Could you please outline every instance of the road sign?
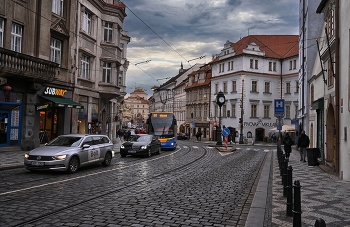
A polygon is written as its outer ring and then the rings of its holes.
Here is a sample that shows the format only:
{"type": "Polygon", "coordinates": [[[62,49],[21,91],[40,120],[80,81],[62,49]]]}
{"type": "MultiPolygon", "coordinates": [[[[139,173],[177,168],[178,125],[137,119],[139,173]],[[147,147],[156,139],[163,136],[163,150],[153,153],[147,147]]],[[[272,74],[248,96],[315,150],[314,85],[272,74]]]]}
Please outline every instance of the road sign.
{"type": "Polygon", "coordinates": [[[228,136],[230,134],[230,130],[227,128],[223,128],[222,133],[223,136],[228,136]]]}
{"type": "Polygon", "coordinates": [[[282,130],[282,125],[277,125],[277,130],[282,130]]]}
{"type": "Polygon", "coordinates": [[[280,115],[283,114],[283,116],[285,111],[284,108],[284,99],[275,99],[274,102],[274,110],[276,116],[276,114],[280,115]]]}
{"type": "Polygon", "coordinates": [[[195,127],[196,123],[194,120],[192,123],[192,127],[195,127]]]}

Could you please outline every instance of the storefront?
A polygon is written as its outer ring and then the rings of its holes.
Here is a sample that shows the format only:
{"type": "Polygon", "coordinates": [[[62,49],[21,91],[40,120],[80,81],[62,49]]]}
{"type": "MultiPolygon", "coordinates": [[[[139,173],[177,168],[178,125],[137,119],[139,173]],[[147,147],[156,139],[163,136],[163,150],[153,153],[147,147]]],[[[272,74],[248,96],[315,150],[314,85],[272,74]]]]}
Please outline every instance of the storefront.
{"type": "Polygon", "coordinates": [[[20,146],[21,131],[22,125],[22,120],[21,116],[22,112],[23,94],[19,92],[14,92],[9,84],[5,84],[7,85],[2,86],[0,92],[0,147],[7,146],[20,146]]]}
{"type": "Polygon", "coordinates": [[[59,135],[66,134],[71,132],[72,113],[72,109],[82,109],[85,107],[79,103],[75,102],[70,99],[72,96],[72,90],[70,90],[54,87],[45,87],[39,92],[38,99],[39,101],[36,105],[36,111],[39,111],[40,118],[39,125],[39,135],[40,143],[45,143],[55,138],[59,135]]]}

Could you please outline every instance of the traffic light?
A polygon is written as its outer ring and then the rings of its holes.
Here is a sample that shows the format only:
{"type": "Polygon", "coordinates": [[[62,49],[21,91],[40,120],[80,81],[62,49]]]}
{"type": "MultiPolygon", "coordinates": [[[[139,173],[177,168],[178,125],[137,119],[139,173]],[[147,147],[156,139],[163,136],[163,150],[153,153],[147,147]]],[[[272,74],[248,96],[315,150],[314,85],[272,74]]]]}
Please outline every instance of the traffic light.
{"type": "Polygon", "coordinates": [[[243,122],[242,118],[239,118],[239,123],[242,124],[243,122]]]}

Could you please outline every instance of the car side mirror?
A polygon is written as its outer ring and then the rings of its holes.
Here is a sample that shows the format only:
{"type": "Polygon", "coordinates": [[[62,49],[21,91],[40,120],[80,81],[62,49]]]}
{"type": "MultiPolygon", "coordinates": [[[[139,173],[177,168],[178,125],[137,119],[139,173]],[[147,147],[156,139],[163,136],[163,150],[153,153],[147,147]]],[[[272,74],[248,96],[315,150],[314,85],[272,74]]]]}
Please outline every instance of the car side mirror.
{"type": "Polygon", "coordinates": [[[85,149],[85,148],[89,148],[91,146],[88,144],[84,144],[82,148],[85,149]]]}

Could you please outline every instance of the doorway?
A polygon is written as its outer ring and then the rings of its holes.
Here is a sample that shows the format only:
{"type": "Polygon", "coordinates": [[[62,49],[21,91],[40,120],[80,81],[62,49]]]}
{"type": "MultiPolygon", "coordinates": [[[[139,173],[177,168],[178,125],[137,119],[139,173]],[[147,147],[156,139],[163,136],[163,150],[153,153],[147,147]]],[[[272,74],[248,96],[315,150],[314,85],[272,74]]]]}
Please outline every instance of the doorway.
{"type": "Polygon", "coordinates": [[[9,145],[9,127],[11,124],[9,116],[10,116],[10,111],[6,111],[2,110],[0,112],[0,146],[7,145],[9,145]]]}

